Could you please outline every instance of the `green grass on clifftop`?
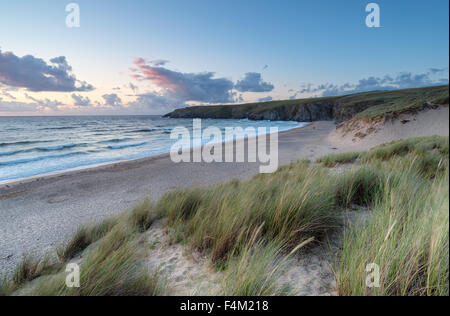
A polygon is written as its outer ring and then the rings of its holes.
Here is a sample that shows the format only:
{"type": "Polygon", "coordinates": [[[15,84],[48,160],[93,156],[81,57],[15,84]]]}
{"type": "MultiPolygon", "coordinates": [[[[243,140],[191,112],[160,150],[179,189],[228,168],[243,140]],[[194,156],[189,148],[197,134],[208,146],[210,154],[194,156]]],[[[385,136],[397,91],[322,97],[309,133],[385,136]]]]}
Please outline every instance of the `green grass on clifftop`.
{"type": "Polygon", "coordinates": [[[296,120],[301,119],[308,121],[310,111],[318,111],[321,107],[325,110],[319,116],[315,116],[317,120],[330,120],[345,121],[355,116],[369,119],[386,115],[393,115],[407,111],[416,111],[428,106],[439,105],[449,105],[449,85],[411,89],[384,91],[374,91],[342,96],[288,100],[225,105],[203,106],[195,106],[176,110],[168,114],[169,117],[194,118],[192,117],[203,118],[238,119],[246,118],[253,119],[267,119],[296,120]],[[308,110],[301,116],[297,115],[303,108],[308,110]]]}

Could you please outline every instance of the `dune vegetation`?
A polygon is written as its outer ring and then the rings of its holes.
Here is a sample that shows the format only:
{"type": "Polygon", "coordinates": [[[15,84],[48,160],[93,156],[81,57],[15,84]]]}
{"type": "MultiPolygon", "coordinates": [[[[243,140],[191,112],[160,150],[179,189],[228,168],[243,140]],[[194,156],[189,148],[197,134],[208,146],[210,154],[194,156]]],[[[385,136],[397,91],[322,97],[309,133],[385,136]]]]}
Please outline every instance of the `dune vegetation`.
{"type": "Polygon", "coordinates": [[[142,246],[142,237],[157,222],[162,222],[173,243],[180,243],[209,257],[212,267],[222,274],[221,291],[214,294],[251,296],[294,295],[289,287],[279,282],[287,257],[308,254],[308,249],[318,243],[331,233],[341,239],[340,251],[335,254],[331,263],[335,274],[338,295],[449,295],[449,137],[432,136],[398,141],[377,147],[367,152],[336,155],[321,158],[317,164],[302,160],[280,168],[278,172],[270,175],[259,175],[252,179],[240,182],[236,181],[205,188],[194,188],[169,192],[158,201],[144,201],[129,212],[90,227],[80,228],[71,241],[57,251],[57,258],[38,260],[25,259],[13,278],[1,280],[0,295],[171,295],[171,285],[162,271],[149,271],[143,262],[145,258],[152,255],[152,250],[142,246]],[[65,285],[65,264],[78,259],[81,265],[81,288],[68,289],[65,285]],[[373,263],[380,267],[380,286],[369,288],[366,284],[366,266],[373,263]],[[343,222],[341,217],[349,209],[364,209],[371,212],[365,221],[343,222]],[[329,168],[343,163],[352,163],[353,167],[342,173],[331,173],[329,168]]]}

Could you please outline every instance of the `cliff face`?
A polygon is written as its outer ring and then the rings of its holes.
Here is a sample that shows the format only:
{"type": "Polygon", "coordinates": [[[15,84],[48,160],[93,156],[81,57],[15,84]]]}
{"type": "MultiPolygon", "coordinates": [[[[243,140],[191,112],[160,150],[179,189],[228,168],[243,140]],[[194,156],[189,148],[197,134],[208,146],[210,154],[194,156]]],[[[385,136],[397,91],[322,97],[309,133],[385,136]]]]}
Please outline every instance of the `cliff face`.
{"type": "Polygon", "coordinates": [[[317,102],[308,104],[295,106],[284,106],[278,107],[274,109],[262,111],[259,113],[249,112],[251,113],[246,113],[247,119],[258,120],[278,120],[285,121],[283,120],[295,121],[308,122],[322,120],[334,120],[335,106],[334,102],[317,102]]]}
{"type": "Polygon", "coordinates": [[[291,121],[308,122],[324,120],[330,120],[343,121],[349,119],[355,114],[372,105],[368,104],[357,109],[351,108],[342,108],[338,100],[321,101],[303,104],[292,105],[292,104],[281,105],[277,107],[268,109],[261,109],[256,106],[249,107],[244,109],[239,106],[234,105],[220,106],[222,107],[213,106],[193,107],[178,109],[166,115],[165,117],[176,118],[194,118],[237,119],[263,120],[286,121],[291,121]]]}
{"type": "Polygon", "coordinates": [[[273,120],[308,122],[323,120],[334,120],[339,123],[350,119],[359,113],[363,114],[369,111],[381,116],[417,107],[427,102],[438,104],[448,103],[448,86],[444,86],[390,91],[377,91],[336,97],[278,101],[236,105],[202,106],[191,107],[175,110],[164,117],[177,118],[203,118],[228,119],[273,120]]]}

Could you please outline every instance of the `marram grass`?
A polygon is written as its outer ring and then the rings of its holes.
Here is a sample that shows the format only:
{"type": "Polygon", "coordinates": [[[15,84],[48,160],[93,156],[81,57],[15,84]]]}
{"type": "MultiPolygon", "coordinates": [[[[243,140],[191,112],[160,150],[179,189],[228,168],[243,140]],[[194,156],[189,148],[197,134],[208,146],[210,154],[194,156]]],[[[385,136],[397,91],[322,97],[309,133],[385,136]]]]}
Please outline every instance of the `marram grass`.
{"type": "MultiPolygon", "coordinates": [[[[396,181],[390,181],[396,174],[389,174],[385,181],[384,191],[377,194],[371,217],[367,225],[357,225],[346,231],[343,240],[343,250],[335,265],[338,289],[340,295],[448,295],[449,258],[449,213],[448,204],[449,200],[448,169],[431,182],[422,178],[412,171],[404,171],[396,181]],[[366,287],[366,266],[373,263],[377,264],[380,268],[380,287],[366,287]]],[[[402,165],[406,162],[398,160],[394,164],[402,165]]],[[[412,159],[405,163],[413,163],[412,159]]]]}
{"type": "MultiPolygon", "coordinates": [[[[128,213],[79,230],[72,240],[58,251],[58,262],[25,259],[11,279],[0,281],[0,295],[170,295],[171,291],[165,275],[159,271],[147,271],[143,262],[152,252],[141,243],[143,233],[158,219],[164,222],[173,242],[180,242],[210,256],[211,262],[223,277],[220,295],[291,295],[289,287],[279,282],[287,256],[295,254],[299,246],[307,249],[331,230],[343,231],[341,252],[337,253],[333,263],[339,295],[449,295],[449,196],[448,137],[435,136],[410,139],[390,143],[359,154],[360,161],[357,167],[338,175],[331,173],[323,166],[312,166],[305,160],[282,167],[276,174],[259,176],[243,182],[236,181],[207,188],[193,188],[168,193],[157,202],[144,201],[128,213]],[[81,254],[81,288],[69,289],[65,287],[64,265],[81,254]],[[342,228],[340,218],[344,210],[356,206],[371,210],[367,221],[342,228]],[[366,265],[376,263],[380,269],[380,287],[370,288],[366,286],[366,265]]],[[[322,158],[329,166],[356,158],[356,154],[352,154],[322,158]]]]}

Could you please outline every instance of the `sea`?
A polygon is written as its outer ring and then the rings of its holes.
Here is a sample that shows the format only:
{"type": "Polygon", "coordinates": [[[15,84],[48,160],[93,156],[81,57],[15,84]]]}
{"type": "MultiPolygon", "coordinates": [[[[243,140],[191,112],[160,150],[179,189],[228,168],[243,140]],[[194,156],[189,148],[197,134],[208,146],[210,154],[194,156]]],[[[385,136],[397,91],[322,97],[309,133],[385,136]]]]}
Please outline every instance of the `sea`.
{"type": "MultiPolygon", "coordinates": [[[[56,172],[90,167],[96,165],[152,156],[170,152],[172,146],[177,140],[169,138],[173,128],[181,126],[186,128],[192,132],[193,124],[193,119],[180,119],[166,118],[159,116],[86,116],[80,117],[0,117],[0,182],[19,179],[56,172]]],[[[268,133],[270,127],[278,127],[279,131],[284,131],[304,126],[308,123],[285,121],[216,120],[212,119],[202,119],[202,129],[212,126],[219,127],[224,134],[225,127],[265,127],[268,133]]]]}

